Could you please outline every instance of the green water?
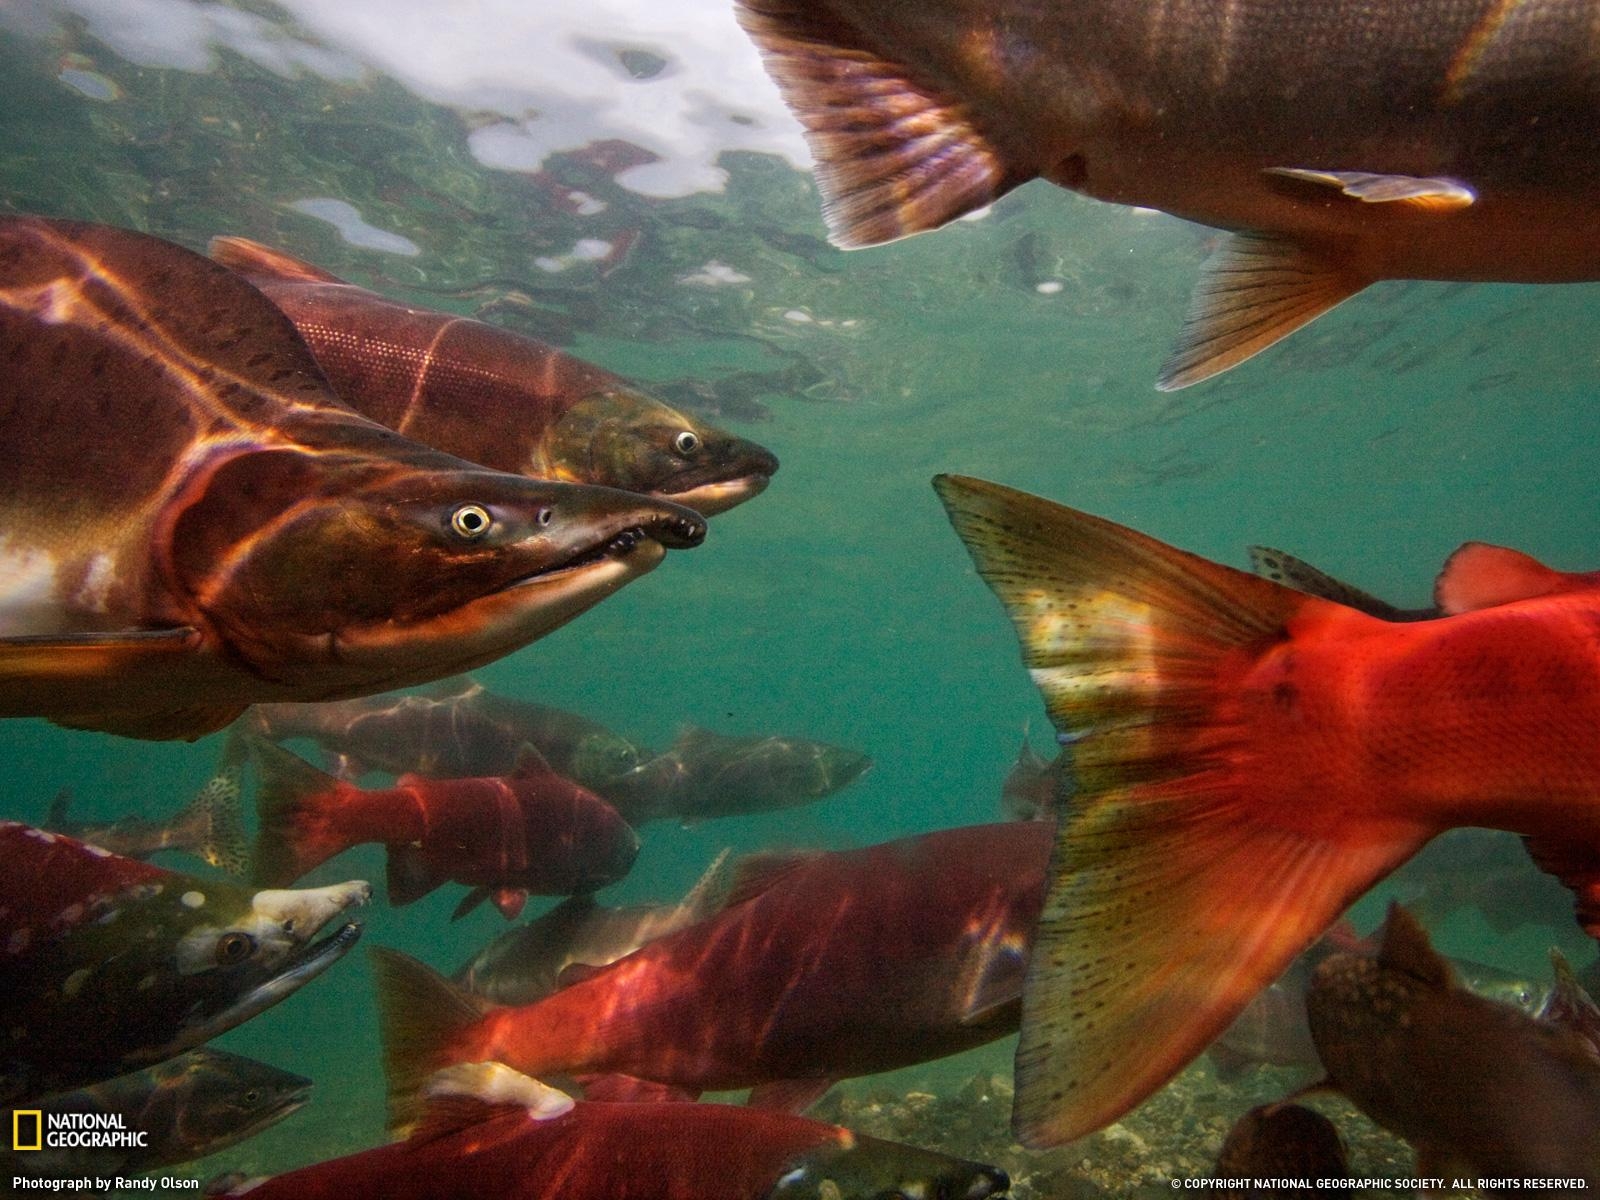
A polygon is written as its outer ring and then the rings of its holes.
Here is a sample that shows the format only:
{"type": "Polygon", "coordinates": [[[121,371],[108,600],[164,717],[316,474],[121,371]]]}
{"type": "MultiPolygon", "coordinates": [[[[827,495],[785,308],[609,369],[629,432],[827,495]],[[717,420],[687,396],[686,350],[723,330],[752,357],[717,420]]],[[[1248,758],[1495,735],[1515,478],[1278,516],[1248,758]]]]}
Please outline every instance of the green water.
{"type": "MultiPolygon", "coordinates": [[[[629,376],[775,450],[784,466],[765,496],[714,521],[709,538],[559,632],[479,673],[490,688],[581,712],[646,745],[664,746],[686,722],[730,733],[789,733],[868,750],[876,766],[846,792],[811,808],[683,828],[651,825],[636,869],[605,900],[669,899],[684,891],[720,848],[848,847],[999,815],[998,789],[1028,722],[1041,749],[1049,730],[998,605],[974,574],[928,485],[940,470],[991,478],[1099,513],[1209,557],[1244,566],[1246,544],[1277,545],[1398,604],[1423,605],[1438,564],[1467,538],[1517,546],[1563,569],[1593,569],[1600,525],[1598,289],[1381,284],[1232,374],[1173,396],[1151,387],[1212,237],[1208,231],[1083,200],[1037,182],[1002,200],[985,220],[849,256],[827,247],[810,177],[775,156],[725,154],[726,190],[651,201],[575,155],[551,159],[541,177],[480,166],[466,147],[472,120],[375,73],[354,84],[279,76],[225,50],[205,72],[134,64],[72,18],[41,7],[34,33],[0,27],[0,210],[94,219],[149,231],[198,249],[223,232],[282,246],[352,281],[414,302],[497,319],[629,376]],[[361,249],[288,205],[311,196],[338,197],[422,249],[414,258],[361,249]],[[615,268],[544,272],[535,263],[586,236],[637,239],[615,268]],[[121,92],[97,99],[63,83],[65,55],[121,92]],[[552,203],[551,180],[607,202],[596,220],[552,203]],[[746,277],[717,287],[683,282],[712,261],[746,277]]],[[[359,951],[328,976],[219,1043],[317,1079],[314,1106],[254,1141],[186,1171],[277,1171],[382,1139],[382,1076],[368,967],[359,951]]],[[[221,739],[159,746],[11,720],[0,725],[0,816],[37,820],[58,788],[73,788],[82,817],[165,813],[193,793],[212,771],[221,739]]],[[[489,908],[451,925],[449,888],[405,910],[379,902],[365,912],[367,943],[398,946],[449,969],[504,926],[489,908]]],[[[1495,935],[1476,913],[1460,912],[1435,931],[1441,949],[1545,978],[1544,949],[1558,942],[1580,963],[1594,954],[1570,921],[1495,935]]],[[[929,1091],[950,1099],[976,1074],[1009,1074],[1009,1043],[856,1086],[858,1095],[929,1091]]],[[[364,847],[319,870],[307,883],[383,876],[382,852],[364,847]]],[[[1232,1117],[1247,1105],[1218,1092],[1215,1112],[1232,1117]]],[[[1382,912],[1376,895],[1357,910],[1363,926],[1382,912]]]]}

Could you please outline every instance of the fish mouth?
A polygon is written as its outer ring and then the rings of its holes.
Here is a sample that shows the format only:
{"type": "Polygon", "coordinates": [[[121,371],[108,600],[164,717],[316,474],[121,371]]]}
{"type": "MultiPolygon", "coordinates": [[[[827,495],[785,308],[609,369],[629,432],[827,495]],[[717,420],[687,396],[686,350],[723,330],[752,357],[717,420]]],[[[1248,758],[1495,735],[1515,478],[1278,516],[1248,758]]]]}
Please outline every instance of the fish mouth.
{"type": "Polygon", "coordinates": [[[710,480],[702,483],[690,483],[679,491],[657,493],[663,498],[693,510],[705,517],[717,515],[739,505],[763,492],[771,482],[771,472],[755,472],[735,478],[710,480]]]}
{"type": "Polygon", "coordinates": [[[595,566],[623,562],[648,545],[660,550],[693,548],[705,539],[706,525],[703,515],[686,510],[680,514],[664,514],[654,519],[625,527],[611,534],[604,540],[582,550],[561,561],[518,578],[502,590],[509,590],[573,574],[595,566]]]}

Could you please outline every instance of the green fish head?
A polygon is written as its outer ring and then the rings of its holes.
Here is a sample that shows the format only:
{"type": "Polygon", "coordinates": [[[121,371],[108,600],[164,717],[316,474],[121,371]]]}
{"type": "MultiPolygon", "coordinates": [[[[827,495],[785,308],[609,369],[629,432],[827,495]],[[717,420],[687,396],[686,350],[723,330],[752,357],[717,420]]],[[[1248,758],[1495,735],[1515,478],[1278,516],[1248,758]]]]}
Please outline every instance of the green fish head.
{"type": "Polygon", "coordinates": [[[583,737],[574,748],[571,765],[573,778],[589,787],[601,786],[622,776],[639,765],[639,750],[631,742],[617,734],[607,732],[590,734],[583,737]]]}
{"type": "MultiPolygon", "coordinates": [[[[162,1113],[161,1128],[155,1140],[153,1160],[142,1161],[142,1169],[183,1162],[213,1154],[250,1137],[286,1118],[309,1102],[312,1081],[252,1059],[204,1046],[152,1069],[156,1091],[148,1110],[162,1113]]],[[[147,1130],[155,1123],[147,1119],[136,1124],[147,1130]]]]}
{"type": "Polygon", "coordinates": [[[779,462],[767,449],[686,415],[642,393],[619,389],[589,395],[568,409],[545,436],[543,470],[554,477],[601,484],[676,502],[707,516],[725,511],[764,491],[779,462]]]}
{"type": "Polygon", "coordinates": [[[705,534],[703,517],[672,504],[603,488],[546,482],[480,469],[426,451],[386,462],[373,456],[283,448],[234,452],[207,474],[197,496],[178,509],[164,543],[175,590],[188,596],[221,642],[268,677],[303,688],[326,683],[326,698],[421,682],[489,661],[550,631],[661,561],[665,547],[696,546],[705,534]]]}
{"type": "Polygon", "coordinates": [[[102,1078],[173,1057],[237,1025],[281,1000],[337,961],[358,939],[361,926],[350,921],[319,941],[315,937],[335,916],[370,899],[371,885],[357,881],[320,888],[254,891],[218,881],[175,875],[164,883],[140,885],[104,899],[94,914],[51,943],[29,967],[39,981],[60,980],[54,988],[37,991],[25,1018],[31,1038],[64,1038],[55,1058],[82,1058],[83,1071],[60,1062],[63,1073],[79,1079],[102,1078]]]}
{"type": "Polygon", "coordinates": [[[841,1140],[808,1152],[782,1174],[763,1200],[979,1200],[1005,1194],[1009,1188],[1008,1175],[998,1168],[892,1142],[852,1135],[841,1129],[841,1140]]]}

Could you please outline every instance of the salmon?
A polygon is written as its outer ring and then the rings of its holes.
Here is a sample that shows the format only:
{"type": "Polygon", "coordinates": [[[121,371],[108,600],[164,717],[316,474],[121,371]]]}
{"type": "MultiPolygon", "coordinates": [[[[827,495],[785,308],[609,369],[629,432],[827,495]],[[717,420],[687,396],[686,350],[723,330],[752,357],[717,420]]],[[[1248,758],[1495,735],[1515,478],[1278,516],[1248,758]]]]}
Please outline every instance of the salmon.
{"type": "Polygon", "coordinates": [[[243,238],[221,236],[212,240],[209,254],[253,283],[291,319],[341,399],[359,412],[416,440],[484,466],[541,479],[597,484],[668,499],[708,516],[723,512],[763,492],[779,464],[771,451],[676,410],[614,374],[535,339],[467,317],[407,305],[362,289],[289,254],[243,238]]]}
{"type": "Polygon", "coordinates": [[[1551,283],[1600,279],[1600,241],[1591,234],[1600,206],[1600,160],[1592,146],[1600,118],[1600,6],[1593,0],[1413,0],[1407,3],[1193,0],[737,0],[737,13],[810,140],[832,240],[845,248],[875,245],[943,225],[1037,177],[1108,202],[1152,208],[1230,232],[1194,294],[1182,334],[1158,376],[1161,390],[1186,387],[1237,365],[1377,280],[1398,279],[1551,283]]]}
{"type": "Polygon", "coordinates": [[[581,1102],[499,1064],[476,1063],[441,1071],[428,1085],[430,1109],[422,1125],[406,1140],[311,1166],[225,1193],[257,1200],[455,1200],[463,1196],[490,1196],[505,1200],[839,1200],[888,1200],[897,1197],[981,1200],[1006,1193],[1010,1181],[1001,1169],[855,1134],[842,1128],[800,1117],[726,1105],[581,1102]]]}
{"type": "Polygon", "coordinates": [[[1186,553],[1116,524],[993,483],[941,475],[934,485],[981,575],[1009,613],[1034,680],[1072,753],[1076,793],[1060,821],[1050,883],[1024,993],[1015,1123],[1019,1136],[1034,1146],[1070,1141],[1112,1122],[1170,1079],[1363,893],[1447,828],[1478,825],[1522,834],[1537,863],[1573,890],[1579,923],[1600,937],[1600,641],[1600,587],[1565,584],[1520,600],[1505,590],[1504,555],[1482,547],[1452,557],[1438,587],[1457,615],[1430,621],[1391,622],[1186,553]]]}
{"type": "Polygon", "coordinates": [[[43,716],[63,725],[154,739],[195,737],[224,727],[253,702],[339,698],[426,682],[499,658],[563,624],[660,562],[668,549],[702,541],[705,518],[684,508],[631,493],[494,472],[408,440],[354,412],[336,399],[293,326],[260,292],[221,266],[171,243],[130,231],[76,222],[0,216],[0,464],[0,717],[43,716]]]}

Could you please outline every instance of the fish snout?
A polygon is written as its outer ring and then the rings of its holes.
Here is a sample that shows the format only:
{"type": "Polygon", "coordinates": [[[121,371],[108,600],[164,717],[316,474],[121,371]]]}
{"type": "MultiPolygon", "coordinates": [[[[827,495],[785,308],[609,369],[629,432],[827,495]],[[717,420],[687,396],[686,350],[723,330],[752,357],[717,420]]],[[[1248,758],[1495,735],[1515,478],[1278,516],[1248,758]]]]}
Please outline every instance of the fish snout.
{"type": "Polygon", "coordinates": [[[269,889],[256,893],[252,904],[256,915],[275,924],[287,934],[299,940],[308,940],[336,914],[350,908],[367,904],[372,897],[372,887],[367,881],[352,881],[325,887],[304,889],[269,889]]]}
{"type": "MultiPolygon", "coordinates": [[[[698,546],[704,540],[707,530],[707,520],[696,511],[676,505],[664,506],[662,512],[646,522],[642,528],[642,535],[649,537],[670,549],[684,549],[698,546]]],[[[628,530],[622,536],[641,531],[628,530]]]]}

